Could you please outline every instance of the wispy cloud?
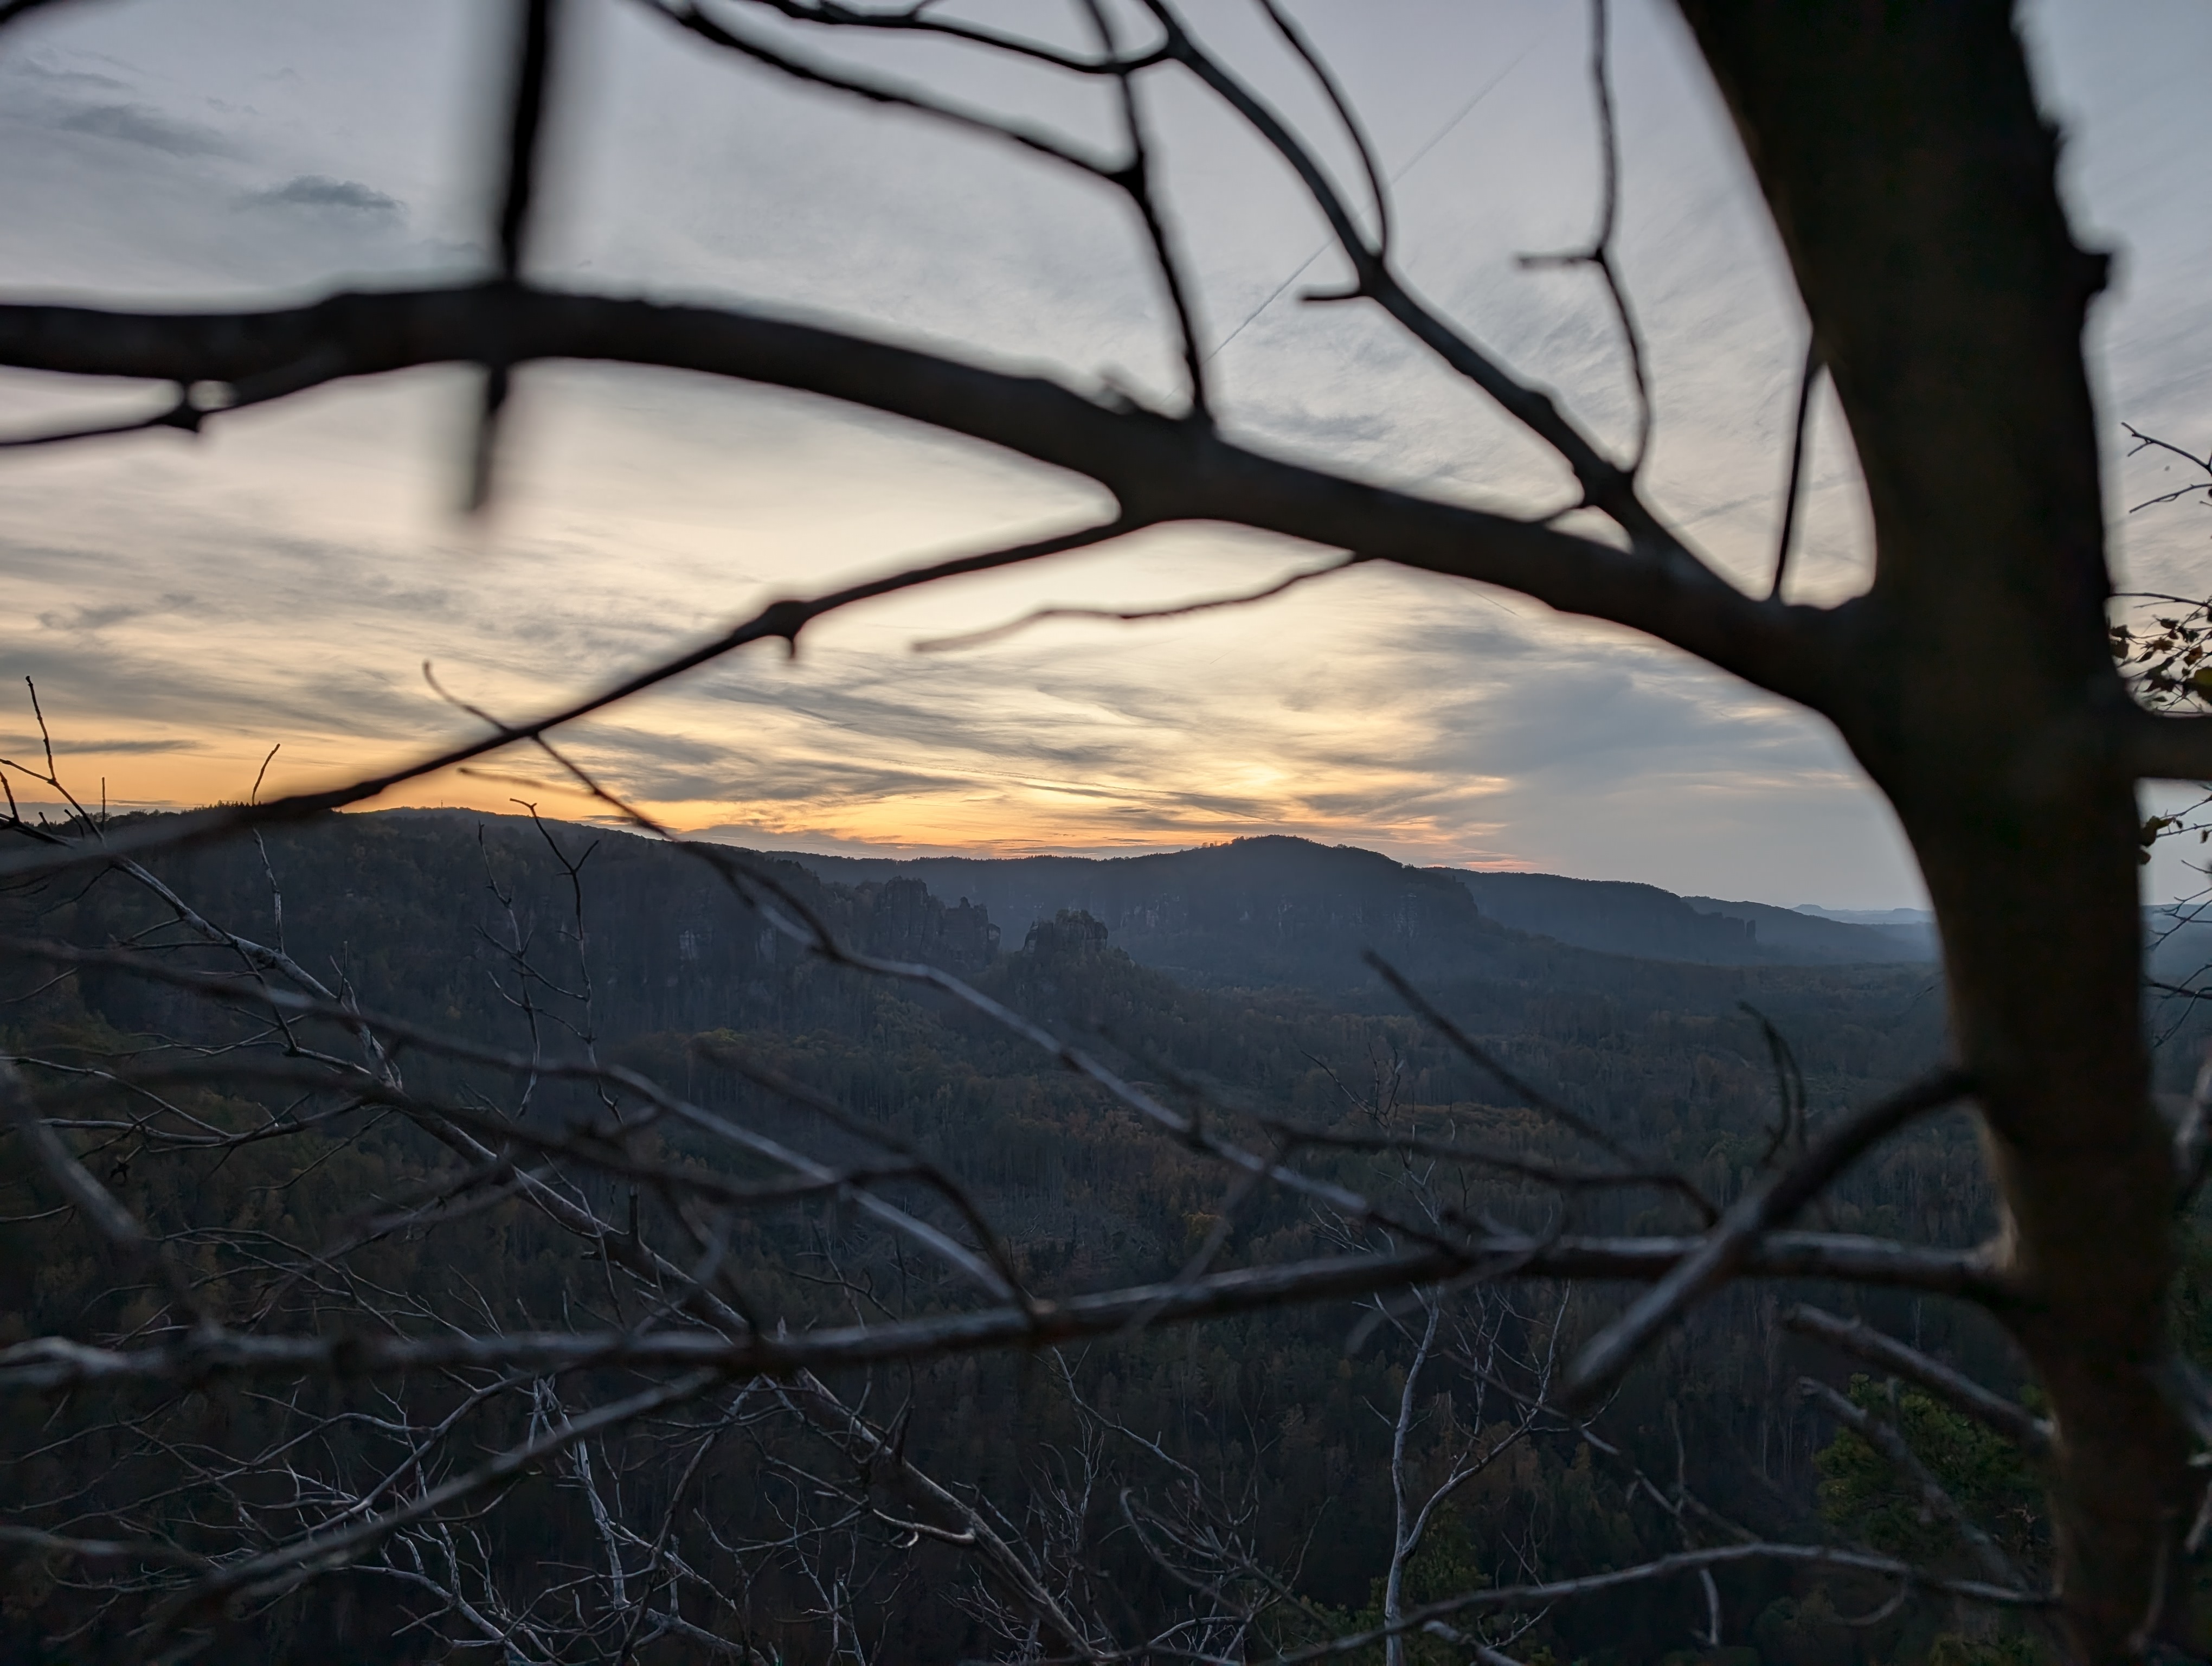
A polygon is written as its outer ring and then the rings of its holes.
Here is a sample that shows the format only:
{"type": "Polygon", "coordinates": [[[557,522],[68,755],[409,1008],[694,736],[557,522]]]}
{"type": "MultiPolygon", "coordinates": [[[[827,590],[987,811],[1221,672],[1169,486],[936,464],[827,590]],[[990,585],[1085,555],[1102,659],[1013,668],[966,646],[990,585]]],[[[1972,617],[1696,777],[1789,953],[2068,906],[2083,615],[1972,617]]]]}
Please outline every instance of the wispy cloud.
{"type": "Polygon", "coordinates": [[[209,127],[183,120],[145,105],[131,103],[100,103],[79,108],[58,118],[52,125],[61,131],[87,135],[155,150],[174,158],[229,155],[231,147],[221,135],[209,127]]]}
{"type": "MultiPolygon", "coordinates": [[[[1135,629],[1063,623],[959,655],[915,656],[911,642],[1056,604],[1162,601],[1243,587],[1314,557],[1311,549],[1206,526],[859,611],[808,635],[798,660],[750,652],[570,736],[577,757],[677,824],[760,843],[1121,851],[1278,830],[1380,847],[1410,860],[1515,865],[1652,880],[1686,891],[1846,904],[1907,901],[1915,881],[1887,813],[1826,727],[1663,649],[1448,582],[1364,568],[1253,609],[1135,629]]],[[[966,444],[799,397],[627,370],[534,367],[520,376],[492,520],[463,526],[453,513],[477,380],[468,369],[412,372],[218,420],[197,443],[174,435],[0,459],[0,674],[35,676],[73,765],[140,801],[241,796],[273,742],[272,789],[396,759],[479,727],[432,692],[420,668],[500,714],[531,712],[672,651],[767,599],[1096,514],[1096,489],[966,444]]],[[[594,11],[536,261],[552,281],[747,301],[1172,399],[1180,374],[1141,240],[1116,198],[994,146],[738,73],[629,9],[594,11]]],[[[408,0],[295,22],[222,0],[191,11],[56,8],[33,49],[3,61],[0,285],[46,295],[270,296],[482,269],[486,196],[472,9],[408,0]]],[[[1412,278],[1468,330],[1617,443],[1633,416],[1619,337],[1588,274],[1523,271],[1514,257],[1586,237],[1596,185],[1577,13],[1539,0],[1381,1],[1311,19],[1389,159],[1413,155],[1492,69],[1521,64],[1401,185],[1399,238],[1412,278]]],[[[1803,323],[1722,112],[1664,8],[1632,0],[1620,9],[1626,271],[1648,328],[1659,420],[1649,490],[1727,573],[1763,584],[1803,323]]],[[[2094,0],[2045,0],[2029,13],[2060,106],[2078,113],[2067,167],[2092,220],[2139,251],[2094,327],[2110,401],[2179,421],[2212,377],[2200,275],[2212,244],[2212,185],[2192,164],[2212,120],[2179,51],[2094,0]]],[[[1471,502],[1539,511],[1572,501],[1564,471],[1465,383],[1369,311],[1305,306],[1288,293],[1212,362],[1223,421],[1252,443],[1471,502]]],[[[1176,99],[1159,106],[1172,209],[1216,340],[1311,253],[1320,229],[1268,160],[1176,99]]],[[[1864,581],[1864,507],[1841,421],[1820,409],[1799,593],[1830,599],[1864,581]]],[[[962,94],[1107,137],[1108,106],[1021,75],[963,84],[962,94]]],[[[2179,585],[2203,566],[2201,538],[2126,525],[2134,572],[2179,585]]],[[[425,781],[409,799],[502,805],[514,786],[486,778],[425,781]]],[[[21,420],[77,408],[49,379],[3,378],[21,420]]]]}
{"type": "Polygon", "coordinates": [[[252,194],[247,200],[256,205],[301,207],[346,210],[377,216],[396,216],[403,212],[403,205],[397,198],[357,180],[336,179],[322,174],[301,174],[277,186],[252,194]]]}

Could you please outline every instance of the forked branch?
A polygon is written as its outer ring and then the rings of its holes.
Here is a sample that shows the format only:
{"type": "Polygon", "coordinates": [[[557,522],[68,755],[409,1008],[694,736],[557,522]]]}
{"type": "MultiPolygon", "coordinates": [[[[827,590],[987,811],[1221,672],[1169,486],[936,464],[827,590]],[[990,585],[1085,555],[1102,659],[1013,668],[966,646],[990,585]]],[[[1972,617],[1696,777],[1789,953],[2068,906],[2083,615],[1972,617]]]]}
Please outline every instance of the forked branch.
{"type": "Polygon", "coordinates": [[[1778,1320],[1784,1327],[1818,1339],[1879,1368],[1914,1383],[2001,1433],[2033,1456],[2048,1452],[2052,1440],[2050,1422],[1947,1365],[1855,1318],[1846,1318],[1800,1303],[1784,1310],[1778,1320]]]}

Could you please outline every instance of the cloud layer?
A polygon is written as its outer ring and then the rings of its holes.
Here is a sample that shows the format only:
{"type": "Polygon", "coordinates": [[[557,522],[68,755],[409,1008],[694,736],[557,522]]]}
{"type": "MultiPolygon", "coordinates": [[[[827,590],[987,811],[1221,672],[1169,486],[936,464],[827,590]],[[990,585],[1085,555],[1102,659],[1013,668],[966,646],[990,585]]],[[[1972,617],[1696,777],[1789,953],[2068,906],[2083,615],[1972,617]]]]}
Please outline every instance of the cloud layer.
{"type": "MultiPolygon", "coordinates": [[[[1249,609],[1134,628],[1060,622],[963,653],[915,654],[912,643],[1059,603],[1129,606],[1252,586],[1326,552],[1201,526],[855,611],[811,636],[799,660],[745,655],[578,733],[577,757],[680,824],[783,843],[1120,851],[1279,830],[1371,845],[1420,860],[1531,866],[1782,902],[1877,906],[1914,900],[1917,885],[1889,817],[1825,726],[1659,648],[1468,587],[1363,568],[1249,609]]],[[[396,757],[471,727],[422,678],[509,714],[595,684],[786,593],[1095,514],[1093,489],[970,446],[796,397],[644,373],[545,367],[526,372],[502,459],[500,511],[481,528],[453,514],[472,375],[421,371],[222,418],[198,442],[173,434],[0,459],[1,667],[38,678],[76,777],[129,802],[241,797],[272,744],[278,788],[396,757]]],[[[481,269],[494,8],[401,0],[374,12],[274,0],[125,3],[44,12],[0,40],[1,284],[12,293],[195,301],[279,296],[481,269]]],[[[547,195],[546,277],[629,292],[739,297],[1172,399],[1179,375],[1138,229],[1111,195],[987,143],[760,78],[678,38],[634,6],[579,6],[547,195]]],[[[1394,173],[1405,265],[1424,292],[1616,441],[1633,420],[1618,335],[1586,273],[1526,271],[1516,258],[1587,237],[1596,177],[1578,10],[1526,0],[1451,5],[1305,7],[1394,173]]],[[[1475,502],[1563,506],[1562,471],[1425,354],[1367,313],[1297,301],[1333,277],[1320,228],[1278,167],[1188,88],[1164,86],[1153,107],[1177,234],[1199,275],[1200,331],[1229,420],[1259,443],[1475,502]]],[[[1658,420],[1652,492],[1717,562],[1749,585],[1765,573],[1802,324],[1723,114],[1669,12],[1629,3],[1619,30],[1627,274],[1650,335],[1658,420]]],[[[2197,277],[2212,252],[2203,109],[2181,66],[2203,62],[2205,19],[2179,3],[2111,10],[2071,0],[2030,14],[2048,99],[2070,122],[2068,185],[2082,222],[2123,246],[2122,282],[2094,325],[2099,372],[2113,418],[2201,429],[2212,321],[2197,277]]],[[[1796,593],[1830,600],[1863,582],[1867,538],[1848,441],[1821,410],[1796,593]]],[[[1062,88],[932,53],[898,71],[1103,143],[1109,111],[1062,88]]],[[[159,407],[161,392],[0,378],[9,429],[159,407]]],[[[2127,518],[2117,504],[2128,574],[2145,588],[2203,586],[2202,528],[2127,518]]],[[[1197,14],[1295,119],[1328,129],[1310,88],[1225,4],[1197,14]]],[[[412,800],[581,806],[514,765],[423,785],[412,800]]]]}

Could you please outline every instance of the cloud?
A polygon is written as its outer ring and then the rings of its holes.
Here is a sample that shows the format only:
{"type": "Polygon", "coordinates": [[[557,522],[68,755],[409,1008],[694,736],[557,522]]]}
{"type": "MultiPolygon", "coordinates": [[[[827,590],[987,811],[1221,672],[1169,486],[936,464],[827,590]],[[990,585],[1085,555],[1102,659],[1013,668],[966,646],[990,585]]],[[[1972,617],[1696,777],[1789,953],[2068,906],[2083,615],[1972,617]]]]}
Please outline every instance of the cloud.
{"type": "Polygon", "coordinates": [[[140,616],[147,610],[130,602],[118,602],[99,606],[82,606],[48,611],[39,615],[39,623],[47,629],[65,632],[92,632],[140,616]]]}
{"type": "Polygon", "coordinates": [[[35,53],[14,59],[7,72],[31,82],[62,86],[93,87],[119,91],[130,91],[130,84],[118,77],[72,65],[58,64],[35,53]]]}
{"type": "Polygon", "coordinates": [[[189,608],[194,600],[191,595],[171,593],[149,601],[120,599],[98,605],[75,605],[46,611],[38,615],[38,623],[46,629],[64,633],[94,633],[130,621],[189,608]]]}
{"type": "MultiPolygon", "coordinates": [[[[758,841],[1123,850],[1276,830],[1383,848],[1409,860],[1508,862],[1733,896],[1873,904],[1909,900],[1911,873],[1874,794],[1825,726],[1675,654],[1465,587],[1368,568],[1253,610],[1137,630],[1063,623],[963,655],[916,660],[908,643],[1054,604],[1128,605],[1244,587],[1315,559],[1314,550],[1212,527],[1146,535],[1088,556],[857,611],[809,633],[799,660],[739,655],[568,737],[580,760],[682,825],[719,824],[758,841]]],[[[503,717],[544,709],[787,594],[1073,522],[1099,507],[1091,488],[890,419],[700,378],[562,365],[526,371],[504,434],[499,514],[463,532],[451,512],[479,383],[465,369],[366,380],[220,420],[205,436],[11,455],[0,466],[0,678],[34,672],[58,726],[179,753],[108,771],[118,793],[238,797],[276,739],[276,775],[303,786],[478,731],[423,688],[419,666],[503,717]]],[[[619,8],[595,20],[532,258],[551,283],[784,308],[1094,386],[1109,374],[1171,401],[1182,383],[1140,234],[1112,195],[945,130],[757,79],[619,8]]],[[[13,168],[0,171],[0,285],[157,298],[301,294],[424,271],[480,270],[484,205],[469,9],[408,0],[271,27],[289,8],[208,0],[183,9],[70,8],[0,106],[13,168]]],[[[1577,244],[1596,199],[1579,13],[1529,0],[1460,8],[1376,0],[1371,8],[1307,8],[1389,168],[1422,155],[1395,194],[1405,270],[1479,342],[1616,445],[1632,431],[1620,336],[1589,275],[1521,271],[1514,252],[1577,244]],[[1513,63],[1495,95],[1455,122],[1474,81],[1513,63]]],[[[1726,119],[1663,4],[1623,0],[1621,258],[1645,329],[1659,422],[1645,485],[1728,573],[1763,583],[1803,325],[1726,119]]],[[[1562,470],[1442,363],[1367,309],[1301,306],[1295,284],[1212,360],[1216,410],[1238,436],[1354,474],[1525,515],[1572,500],[1562,470]]],[[[2208,123],[2185,52],[2140,50],[2168,21],[2116,27],[2094,0],[2040,0],[2038,26],[2080,74],[2067,157],[2107,225],[2147,255],[2094,316],[2114,415],[2185,427],[2208,369],[2202,285],[2212,187],[2189,163],[2208,123]]],[[[1161,81],[1159,149],[1204,340],[1216,344],[1311,253],[1322,233],[1270,162],[1161,81]]],[[[1794,587],[1822,600],[1863,583],[1865,540],[1844,427],[1823,403],[1794,587]]],[[[2136,519],[2137,577],[2194,582],[2202,532],[2136,519]]],[[[1080,127],[1085,112],[981,81],[960,95],[1080,127]]],[[[499,804],[512,787],[445,779],[421,792],[499,804]]],[[[1296,85],[1261,89],[1332,131],[1296,85]]]]}
{"type": "MultiPolygon", "coordinates": [[[[150,755],[203,751],[200,741],[181,738],[122,738],[97,736],[70,739],[56,737],[52,743],[56,756],[101,755],[150,755]]],[[[0,734],[0,745],[9,757],[39,757],[43,745],[41,737],[32,733],[0,734]]]]}
{"type": "Polygon", "coordinates": [[[212,129],[180,120],[144,104],[111,103],[83,107],[59,119],[52,125],[62,131],[84,134],[149,149],[177,157],[227,155],[233,149],[229,143],[212,129]]]}
{"type": "Polygon", "coordinates": [[[301,174],[278,186],[255,194],[250,200],[258,204],[333,208],[381,216],[396,216],[403,211],[403,205],[397,198],[357,180],[337,179],[323,174],[301,174]]]}

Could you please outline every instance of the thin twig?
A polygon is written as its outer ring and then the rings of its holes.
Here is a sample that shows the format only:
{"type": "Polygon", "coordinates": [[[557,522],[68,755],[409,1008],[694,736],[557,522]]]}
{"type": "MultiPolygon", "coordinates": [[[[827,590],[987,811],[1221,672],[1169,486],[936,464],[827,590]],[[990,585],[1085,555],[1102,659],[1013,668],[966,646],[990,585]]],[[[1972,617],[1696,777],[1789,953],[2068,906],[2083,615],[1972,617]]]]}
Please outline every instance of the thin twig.
{"type": "Polygon", "coordinates": [[[1802,473],[1814,391],[1822,367],[1817,333],[1808,336],[1807,352],[1797,389],[1792,423],[1792,439],[1769,599],[1777,602],[1782,599],[1802,492],[1802,473]]]}
{"type": "Polygon", "coordinates": [[[1151,608],[1119,609],[1066,605],[1043,605],[1014,619],[970,632],[917,641],[911,646],[915,653],[932,653],[965,649],[1012,635],[1042,622],[1062,619],[1094,619],[1121,623],[1147,622],[1186,617],[1211,611],[1242,606],[1268,599],[1315,580],[1332,575],[1367,559],[1355,553],[1348,553],[1321,567],[1298,570],[1256,590],[1151,608]]]}

